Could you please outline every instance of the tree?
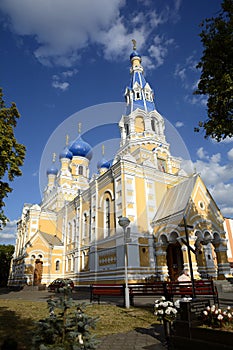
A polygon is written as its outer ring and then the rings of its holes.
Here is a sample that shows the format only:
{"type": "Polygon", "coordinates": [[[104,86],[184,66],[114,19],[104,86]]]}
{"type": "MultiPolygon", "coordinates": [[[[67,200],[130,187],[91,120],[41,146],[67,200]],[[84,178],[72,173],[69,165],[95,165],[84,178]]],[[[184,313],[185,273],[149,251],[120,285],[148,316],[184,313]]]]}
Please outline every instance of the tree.
{"type": "Polygon", "coordinates": [[[6,107],[3,98],[3,93],[0,87],[0,229],[5,225],[8,220],[4,213],[3,209],[5,205],[4,200],[12,190],[8,182],[12,182],[16,176],[21,176],[22,174],[20,168],[23,164],[25,156],[25,146],[17,142],[14,133],[14,129],[17,125],[17,121],[20,117],[18,110],[15,103],[12,103],[9,108],[6,107]]]}
{"type": "Polygon", "coordinates": [[[14,250],[14,246],[12,245],[0,245],[0,262],[1,260],[0,269],[0,287],[7,286],[7,285],[9,274],[11,260],[13,256],[14,250]]]}
{"type": "Polygon", "coordinates": [[[54,299],[53,297],[47,301],[50,315],[46,318],[38,322],[35,329],[32,340],[32,350],[47,350],[51,349],[58,350],[76,350],[80,349],[87,350],[96,349],[98,342],[95,338],[95,336],[91,334],[91,329],[94,329],[98,318],[87,315],[84,310],[85,308],[85,304],[76,304],[71,297],[71,291],[70,287],[60,288],[61,295],[59,299],[54,299]]]}
{"type": "Polygon", "coordinates": [[[206,138],[210,136],[218,141],[220,141],[228,136],[233,137],[233,0],[223,0],[219,14],[216,18],[205,19],[201,25],[203,29],[200,35],[203,46],[204,46],[203,55],[196,68],[201,68],[201,75],[198,87],[194,94],[207,95],[207,109],[208,119],[204,121],[199,121],[199,127],[195,128],[195,131],[200,131],[201,127],[204,130],[206,138]]]}

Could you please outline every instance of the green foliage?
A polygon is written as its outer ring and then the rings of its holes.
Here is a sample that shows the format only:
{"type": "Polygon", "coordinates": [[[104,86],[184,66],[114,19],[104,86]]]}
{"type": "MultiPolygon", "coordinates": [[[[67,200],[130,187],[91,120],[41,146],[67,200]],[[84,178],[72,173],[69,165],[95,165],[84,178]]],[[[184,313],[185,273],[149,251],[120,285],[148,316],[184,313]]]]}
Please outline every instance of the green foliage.
{"type": "Polygon", "coordinates": [[[7,284],[9,273],[11,260],[13,256],[14,250],[14,246],[12,245],[0,245],[0,263],[1,261],[0,268],[0,286],[7,286],[7,284]]]}
{"type": "Polygon", "coordinates": [[[202,57],[196,68],[201,68],[201,75],[197,90],[193,93],[207,96],[207,108],[208,120],[198,122],[200,126],[194,129],[198,131],[202,128],[205,132],[205,137],[211,137],[220,141],[228,136],[233,137],[233,0],[223,0],[221,5],[222,9],[216,18],[207,19],[201,24],[202,30],[200,34],[202,44],[204,48],[202,57]]]}
{"type": "Polygon", "coordinates": [[[22,175],[20,168],[23,164],[25,156],[25,146],[17,142],[14,133],[14,129],[20,116],[15,103],[11,103],[11,107],[7,108],[3,99],[2,89],[0,87],[0,166],[0,228],[5,225],[8,220],[4,213],[3,207],[5,206],[4,199],[13,190],[9,185],[8,181],[12,182],[16,176],[22,175]]]}
{"type": "Polygon", "coordinates": [[[95,349],[98,342],[96,341],[95,337],[91,335],[91,329],[95,328],[97,318],[90,317],[84,312],[85,304],[75,305],[71,296],[71,290],[68,286],[60,289],[61,295],[59,299],[54,299],[52,298],[47,301],[50,315],[49,317],[39,321],[33,338],[33,350],[49,350],[47,349],[62,350],[95,349]],[[61,311],[59,312],[55,312],[55,308],[61,311]]]}

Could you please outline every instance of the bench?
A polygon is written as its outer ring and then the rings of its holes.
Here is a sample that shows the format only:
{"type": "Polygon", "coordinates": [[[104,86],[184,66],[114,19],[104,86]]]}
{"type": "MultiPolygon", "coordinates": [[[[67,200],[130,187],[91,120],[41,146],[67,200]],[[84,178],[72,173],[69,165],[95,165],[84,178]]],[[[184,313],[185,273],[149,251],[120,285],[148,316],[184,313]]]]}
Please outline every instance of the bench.
{"type": "MultiPolygon", "coordinates": [[[[180,282],[167,282],[166,285],[167,293],[170,299],[173,299],[174,296],[188,297],[192,297],[193,295],[192,282],[190,281],[184,281],[180,282]]],[[[196,297],[203,296],[207,296],[213,298],[215,304],[219,304],[218,292],[217,289],[212,280],[200,280],[198,281],[194,281],[194,285],[195,293],[196,297]]]]}
{"type": "Polygon", "coordinates": [[[129,289],[130,304],[133,306],[134,304],[134,297],[137,296],[165,296],[166,299],[168,297],[167,292],[166,286],[166,282],[158,281],[151,283],[131,284],[128,285],[129,289]]]}
{"type": "Polygon", "coordinates": [[[103,296],[107,296],[124,297],[125,293],[125,289],[124,285],[120,284],[119,285],[115,284],[95,284],[90,286],[90,302],[91,302],[97,299],[99,304],[100,302],[100,297],[103,296]]]}
{"type": "MultiPolygon", "coordinates": [[[[134,303],[134,296],[164,296],[168,300],[173,300],[174,296],[185,297],[193,297],[192,285],[192,281],[178,282],[170,282],[156,281],[152,283],[128,283],[130,303],[133,307],[134,303]]],[[[106,296],[123,297],[125,302],[125,284],[94,284],[90,286],[90,302],[97,299],[100,304],[100,296],[106,296]]],[[[195,293],[196,297],[203,296],[207,296],[213,299],[215,304],[219,305],[219,301],[217,289],[212,280],[200,280],[194,282],[195,293]]]]}

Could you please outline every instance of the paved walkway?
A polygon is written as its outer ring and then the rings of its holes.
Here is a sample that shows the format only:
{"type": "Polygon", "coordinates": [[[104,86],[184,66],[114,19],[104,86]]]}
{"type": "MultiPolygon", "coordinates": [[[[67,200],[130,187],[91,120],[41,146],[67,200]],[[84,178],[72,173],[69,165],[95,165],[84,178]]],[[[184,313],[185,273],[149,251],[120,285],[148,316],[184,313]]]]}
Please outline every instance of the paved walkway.
{"type": "MultiPolygon", "coordinates": [[[[157,329],[153,327],[149,328],[139,328],[129,332],[109,335],[104,337],[100,339],[100,343],[97,350],[165,350],[166,348],[160,325],[157,329]]],[[[28,290],[15,291],[11,291],[0,289],[0,299],[13,299],[22,300],[45,301],[51,296],[51,293],[44,291],[39,291],[27,289],[28,290]]],[[[233,306],[233,293],[220,293],[220,306],[233,306]]],[[[73,300],[80,300],[84,301],[89,302],[89,293],[81,292],[83,293],[77,292],[79,293],[73,292],[73,300]]],[[[135,304],[140,305],[153,304],[155,299],[156,298],[145,298],[141,297],[139,298],[135,298],[135,304]]],[[[112,300],[109,302],[115,302],[119,304],[123,301],[119,300],[112,300]]]]}

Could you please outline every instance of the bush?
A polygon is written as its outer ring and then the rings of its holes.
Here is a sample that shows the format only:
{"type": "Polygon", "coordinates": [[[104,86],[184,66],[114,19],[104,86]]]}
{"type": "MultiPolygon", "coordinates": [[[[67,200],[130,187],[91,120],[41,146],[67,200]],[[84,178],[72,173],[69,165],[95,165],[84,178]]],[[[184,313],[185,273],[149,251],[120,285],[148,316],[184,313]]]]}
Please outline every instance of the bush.
{"type": "Polygon", "coordinates": [[[70,296],[71,290],[68,286],[60,289],[61,295],[59,299],[54,299],[52,298],[47,301],[49,310],[49,317],[39,321],[36,328],[33,338],[33,350],[49,350],[47,349],[61,350],[96,349],[97,342],[94,336],[91,335],[91,329],[95,328],[97,318],[90,317],[85,312],[85,304],[75,304],[73,300],[70,296]]]}

